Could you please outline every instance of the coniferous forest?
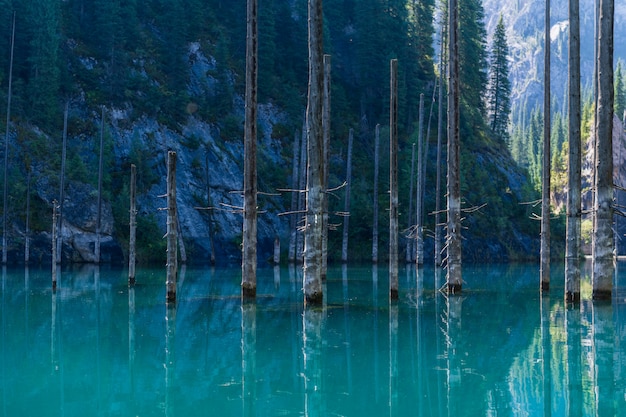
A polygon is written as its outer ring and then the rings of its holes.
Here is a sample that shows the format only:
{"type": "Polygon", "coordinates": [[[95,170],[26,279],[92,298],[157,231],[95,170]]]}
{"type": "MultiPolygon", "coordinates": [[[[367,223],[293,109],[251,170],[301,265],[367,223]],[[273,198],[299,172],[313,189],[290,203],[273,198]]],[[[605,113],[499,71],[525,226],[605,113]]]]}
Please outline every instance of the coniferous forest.
{"type": "MultiPolygon", "coordinates": [[[[18,257],[27,232],[40,241],[39,259],[47,259],[45,237],[50,232],[53,200],[59,195],[65,104],[70,108],[67,125],[66,222],[93,230],[91,211],[69,210],[94,194],[97,184],[98,136],[104,134],[103,198],[111,220],[103,234],[110,236],[111,260],[125,257],[128,238],[128,184],[131,163],[138,168],[138,258],[145,263],[164,259],[164,219],[155,208],[165,205],[151,197],[164,187],[165,147],[180,147],[187,155],[192,200],[184,203],[189,212],[223,203],[242,206],[230,193],[241,189],[241,177],[223,181],[208,173],[211,162],[234,165],[224,176],[241,170],[240,150],[243,138],[243,101],[245,82],[246,1],[198,0],[145,1],[77,0],[3,1],[0,8],[0,53],[1,108],[6,110],[9,78],[12,13],[16,18],[9,134],[7,220],[10,252],[18,257]],[[209,147],[201,129],[191,129],[200,122],[216,146],[209,147]],[[159,132],[167,132],[169,142],[161,142],[159,132]]],[[[375,126],[380,125],[381,151],[378,199],[381,207],[388,206],[389,59],[398,59],[399,208],[402,247],[408,243],[415,221],[412,182],[423,176],[425,262],[432,262],[434,250],[439,84],[442,71],[441,41],[446,35],[443,5],[435,1],[325,0],[323,52],[332,56],[332,96],[329,188],[337,190],[330,194],[329,260],[339,260],[342,243],[341,229],[344,200],[349,131],[354,129],[349,234],[350,261],[371,261],[375,126]],[[425,97],[422,130],[423,174],[413,172],[411,152],[419,137],[419,103],[421,94],[425,97]]],[[[537,259],[539,251],[539,207],[532,204],[539,198],[542,112],[536,108],[511,115],[506,22],[501,20],[494,33],[487,33],[482,0],[460,1],[460,92],[461,181],[464,261],[500,261],[537,259]]],[[[261,125],[258,171],[259,189],[269,195],[260,198],[261,218],[290,211],[291,193],[276,190],[299,188],[292,184],[292,156],[303,125],[307,88],[307,1],[264,0],[259,4],[258,101],[271,111],[261,125]]],[[[190,246],[190,259],[208,261],[209,237],[221,260],[240,257],[241,224],[216,211],[211,215],[201,212],[201,225],[182,222],[182,234],[190,246]]],[[[554,258],[563,254],[565,229],[559,196],[563,181],[566,128],[562,115],[553,119],[554,214],[552,240],[554,258]]],[[[260,256],[267,258],[276,235],[287,248],[289,216],[279,216],[260,229],[260,256]]],[[[623,68],[616,78],[617,106],[624,107],[623,68]]],[[[380,229],[386,231],[388,216],[381,208],[380,229]]],[[[445,136],[441,163],[445,191],[445,136]]],[[[84,259],[65,248],[65,259],[84,259]]],[[[387,233],[380,234],[380,247],[387,247],[387,233]]]]}

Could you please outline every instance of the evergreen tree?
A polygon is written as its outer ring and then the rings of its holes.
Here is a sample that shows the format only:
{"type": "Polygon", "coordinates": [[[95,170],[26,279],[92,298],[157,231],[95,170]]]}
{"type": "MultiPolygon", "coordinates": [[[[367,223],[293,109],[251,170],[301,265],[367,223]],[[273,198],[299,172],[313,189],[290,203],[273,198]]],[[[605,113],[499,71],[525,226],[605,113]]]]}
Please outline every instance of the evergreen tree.
{"type": "Polygon", "coordinates": [[[29,45],[29,56],[27,60],[29,67],[29,72],[27,88],[30,116],[36,121],[47,127],[52,126],[60,114],[60,109],[58,98],[60,83],[60,55],[59,51],[61,38],[60,31],[60,5],[58,1],[52,0],[42,0],[29,4],[27,17],[30,21],[31,35],[29,45]]]}
{"type": "Polygon", "coordinates": [[[462,108],[461,115],[461,131],[469,129],[475,132],[475,128],[482,129],[482,124],[477,120],[485,120],[485,105],[483,97],[487,86],[487,62],[486,31],[484,25],[484,12],[481,0],[467,0],[459,2],[459,51],[461,104],[462,108]]]}
{"type": "Polygon", "coordinates": [[[511,108],[510,100],[511,88],[511,84],[508,77],[509,73],[508,62],[508,47],[504,23],[502,15],[501,15],[495,30],[491,51],[491,62],[489,78],[489,88],[487,96],[488,104],[489,124],[492,131],[495,135],[505,141],[509,139],[508,127],[511,108]]]}

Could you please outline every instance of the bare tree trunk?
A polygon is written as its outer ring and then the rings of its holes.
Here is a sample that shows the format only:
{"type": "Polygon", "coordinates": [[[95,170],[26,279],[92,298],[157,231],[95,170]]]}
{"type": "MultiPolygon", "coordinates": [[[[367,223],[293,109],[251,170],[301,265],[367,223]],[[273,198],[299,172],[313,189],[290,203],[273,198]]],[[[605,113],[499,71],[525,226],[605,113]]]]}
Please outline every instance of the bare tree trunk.
{"type": "Polygon", "coordinates": [[[182,264],[186,264],[187,260],[187,256],[186,251],[182,229],[179,219],[179,217],[177,214],[177,233],[178,245],[180,256],[180,263],[182,264]]]}
{"type": "Polygon", "coordinates": [[[279,265],[280,263],[280,255],[281,249],[280,238],[276,235],[274,242],[273,261],[274,265],[279,265]]]}
{"type": "Polygon", "coordinates": [[[344,216],[342,248],[342,262],[345,263],[348,261],[348,245],[349,229],[350,207],[350,201],[352,160],[353,136],[353,129],[349,129],[349,136],[346,169],[346,183],[344,207],[344,216]]]}
{"type": "Polygon", "coordinates": [[[374,189],[373,196],[374,194],[373,209],[373,226],[372,249],[372,262],[377,265],[378,261],[378,239],[379,235],[378,224],[379,209],[378,200],[379,168],[380,128],[378,123],[375,128],[375,140],[374,163],[374,189]]]}
{"type": "Polygon", "coordinates": [[[322,0],[308,0],[309,48],[309,81],[307,111],[307,151],[308,155],[307,190],[307,207],[305,233],[304,276],[303,280],[305,304],[321,304],[323,300],[322,277],[322,236],[323,214],[323,172],[324,154],[322,120],[323,89],[322,53],[323,27],[322,0]]]}
{"type": "Polygon", "coordinates": [[[423,224],[423,211],[424,203],[423,199],[424,173],[424,156],[423,130],[424,108],[424,93],[420,94],[419,109],[418,139],[417,166],[416,205],[416,264],[419,265],[423,264],[423,238],[422,234],[423,224]]]}
{"type": "MultiPolygon", "coordinates": [[[[215,247],[213,239],[213,235],[214,231],[212,214],[210,209],[207,211],[208,223],[208,228],[210,252],[209,254],[211,266],[215,264],[215,247]]],[[[208,150],[206,150],[205,161],[205,165],[206,173],[205,171],[206,179],[206,194],[207,206],[209,209],[211,207],[210,184],[209,172],[208,157],[208,150]]]]}
{"type": "Polygon", "coordinates": [[[460,95],[459,82],[459,58],[458,37],[459,33],[458,22],[458,0],[449,0],[448,6],[449,26],[448,59],[449,59],[448,72],[448,151],[447,160],[448,172],[447,195],[447,291],[453,294],[461,292],[462,288],[462,278],[461,257],[462,253],[461,242],[461,209],[460,186],[460,153],[459,110],[460,95]]]}
{"type": "Polygon", "coordinates": [[[24,260],[26,265],[28,265],[30,261],[30,201],[31,193],[30,189],[31,185],[31,176],[32,174],[30,165],[27,168],[28,172],[27,174],[26,209],[25,232],[25,256],[24,260]]]}
{"type": "Polygon", "coordinates": [[[67,142],[68,112],[69,102],[66,101],[64,113],[63,133],[62,142],[61,170],[60,177],[59,207],[57,232],[58,231],[56,243],[57,247],[55,262],[57,263],[61,263],[63,236],[62,236],[64,204],[65,196],[64,198],[65,186],[66,156],[67,142]]]}
{"type": "Polygon", "coordinates": [[[306,114],[305,114],[302,131],[300,157],[300,177],[299,184],[298,215],[297,227],[300,231],[297,233],[296,248],[296,259],[297,263],[302,263],[304,254],[304,226],[306,222],[305,215],[300,214],[306,210],[306,194],[305,190],[307,178],[307,148],[308,146],[306,120],[306,114]]]}
{"type": "Polygon", "coordinates": [[[322,243],[322,279],[325,280],[327,275],[328,257],[328,247],[329,217],[328,196],[327,192],[329,181],[330,142],[331,112],[331,56],[324,53],[323,60],[324,75],[323,96],[322,124],[323,132],[323,189],[323,210],[322,243]]]}
{"type": "Polygon", "coordinates": [[[95,253],[95,263],[100,263],[100,244],[101,222],[102,191],[103,162],[103,148],[104,126],[104,107],[102,107],[101,114],[100,144],[99,160],[98,177],[98,186],[97,209],[96,237],[94,255],[95,253]]]}
{"type": "Polygon", "coordinates": [[[176,284],[178,268],[178,263],[177,254],[178,250],[177,245],[177,214],[176,191],[176,152],[168,151],[167,169],[167,253],[166,300],[169,303],[174,303],[176,300],[176,284]]]}
{"type": "Polygon", "coordinates": [[[288,263],[294,263],[296,259],[297,229],[297,226],[299,214],[295,214],[299,210],[298,203],[300,193],[298,191],[299,163],[300,140],[299,137],[300,133],[297,131],[294,135],[293,155],[292,164],[292,174],[291,189],[292,187],[291,202],[290,229],[290,234],[288,254],[288,263]]]}
{"type": "Polygon", "coordinates": [[[136,217],[137,213],[136,204],[136,165],[131,163],[130,190],[130,196],[129,225],[130,229],[129,234],[129,285],[131,286],[135,284],[136,273],[135,269],[136,263],[136,217]]]}
{"type": "Polygon", "coordinates": [[[2,249],[2,264],[6,266],[7,260],[7,217],[8,185],[8,162],[9,148],[8,146],[9,140],[11,109],[12,87],[13,58],[14,56],[15,32],[15,20],[16,14],[14,11],[12,22],[10,61],[7,103],[6,128],[4,150],[4,180],[3,203],[3,226],[2,249]]]}
{"type": "Polygon", "coordinates": [[[544,45],[544,128],[543,149],[542,172],[542,189],[541,222],[540,259],[540,286],[542,291],[548,291],[550,286],[550,187],[551,175],[550,171],[551,165],[551,149],[550,145],[551,127],[550,66],[550,0],[545,0],[545,22],[544,45]]]}
{"type": "Polygon", "coordinates": [[[390,60],[390,174],[390,199],[389,222],[389,274],[390,300],[398,300],[398,187],[397,183],[398,173],[398,160],[397,156],[398,148],[397,125],[398,109],[398,101],[397,90],[398,86],[397,75],[397,59],[390,60]]]}
{"type": "Polygon", "coordinates": [[[244,153],[244,213],[243,232],[242,289],[242,297],[247,298],[256,298],[257,245],[257,172],[256,160],[257,122],[257,89],[258,53],[257,0],[247,0],[246,76],[245,114],[244,153]]]}
{"type": "Polygon", "coordinates": [[[598,105],[596,109],[596,180],[595,185],[596,193],[594,203],[595,224],[592,254],[593,273],[592,277],[593,299],[610,299],[612,295],[613,279],[615,267],[614,249],[613,216],[613,169],[612,146],[614,93],[613,56],[614,0],[600,0],[599,30],[597,42],[598,54],[597,58],[598,66],[597,80],[598,84],[598,105]]]}
{"type": "Polygon", "coordinates": [[[52,289],[55,290],[57,285],[57,269],[56,256],[57,246],[56,242],[57,228],[57,207],[58,209],[57,201],[53,200],[52,204],[53,208],[51,240],[52,252],[52,289]]]}
{"type": "MultiPolygon", "coordinates": [[[[435,266],[439,267],[442,263],[441,255],[442,249],[441,241],[442,229],[442,225],[440,224],[441,200],[442,155],[443,121],[443,94],[444,90],[443,83],[443,74],[446,70],[443,67],[444,60],[442,56],[440,60],[439,88],[438,91],[439,98],[438,109],[438,128],[437,139],[436,174],[435,219],[434,242],[434,254],[435,266]]],[[[442,38],[441,54],[443,55],[444,47],[443,48],[444,41],[442,38]]]]}
{"type": "Polygon", "coordinates": [[[569,0],[569,112],[569,142],[568,165],[568,189],[566,214],[567,218],[566,233],[565,295],[566,302],[580,302],[580,247],[581,225],[581,104],[580,81],[580,31],[579,0],[569,0]]]}
{"type": "Polygon", "coordinates": [[[414,142],[412,145],[411,163],[409,195],[409,207],[407,217],[407,229],[408,233],[406,247],[406,263],[409,263],[413,261],[413,254],[415,253],[413,250],[413,236],[412,229],[413,225],[412,220],[413,209],[414,193],[414,189],[415,155],[416,145],[414,142]]]}

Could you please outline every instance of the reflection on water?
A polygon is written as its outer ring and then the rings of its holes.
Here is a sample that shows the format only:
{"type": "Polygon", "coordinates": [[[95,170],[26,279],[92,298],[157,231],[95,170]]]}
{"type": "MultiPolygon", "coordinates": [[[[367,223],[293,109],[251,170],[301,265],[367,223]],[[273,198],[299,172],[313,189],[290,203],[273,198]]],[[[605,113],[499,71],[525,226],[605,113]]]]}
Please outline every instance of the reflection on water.
{"type": "Polygon", "coordinates": [[[165,307],[164,270],[138,270],[136,287],[128,288],[126,271],[86,266],[58,271],[58,290],[52,291],[49,269],[2,269],[0,319],[0,415],[75,416],[205,416],[209,415],[482,416],[509,415],[532,416],[613,416],[626,408],[626,301],[620,284],[626,281],[620,264],[616,281],[619,287],[611,304],[595,304],[584,299],[579,307],[564,305],[562,277],[552,277],[550,294],[540,295],[538,267],[529,265],[464,267],[464,294],[449,298],[437,291],[446,277],[431,268],[401,270],[399,303],[388,303],[387,268],[330,268],[326,285],[326,306],[303,311],[300,267],[259,270],[256,302],[240,303],[240,269],[188,269],[181,271],[177,307],[165,307]]]}

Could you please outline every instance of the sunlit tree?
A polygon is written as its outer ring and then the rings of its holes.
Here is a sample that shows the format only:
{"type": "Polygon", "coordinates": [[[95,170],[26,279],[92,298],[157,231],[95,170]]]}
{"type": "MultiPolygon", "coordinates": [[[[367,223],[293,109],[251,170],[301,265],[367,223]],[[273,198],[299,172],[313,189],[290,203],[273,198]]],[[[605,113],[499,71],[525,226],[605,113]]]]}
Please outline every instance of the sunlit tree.
{"type": "Polygon", "coordinates": [[[510,100],[511,88],[511,84],[509,79],[508,56],[508,46],[503,18],[501,14],[494,35],[491,50],[491,62],[489,76],[489,87],[487,97],[487,102],[489,121],[489,125],[493,133],[498,137],[506,141],[509,137],[508,127],[511,108],[510,100]]]}

